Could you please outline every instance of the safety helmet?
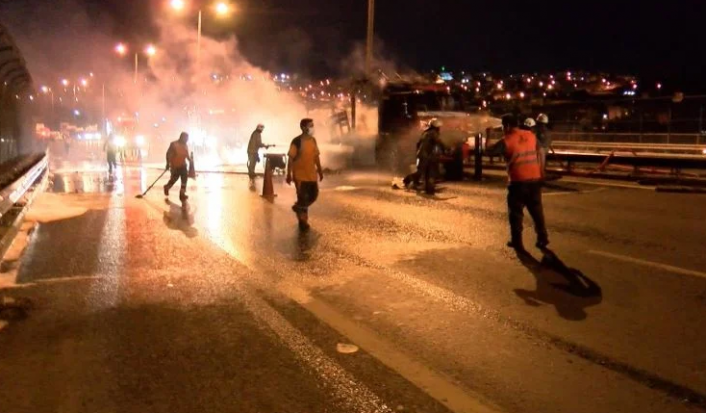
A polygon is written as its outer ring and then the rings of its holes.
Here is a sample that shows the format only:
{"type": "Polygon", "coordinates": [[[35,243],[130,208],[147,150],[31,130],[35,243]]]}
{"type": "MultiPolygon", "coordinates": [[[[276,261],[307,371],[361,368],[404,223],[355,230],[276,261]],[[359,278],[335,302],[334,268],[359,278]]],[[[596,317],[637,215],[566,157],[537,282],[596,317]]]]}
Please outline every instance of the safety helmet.
{"type": "Polygon", "coordinates": [[[524,126],[531,128],[536,126],[536,124],[535,120],[530,117],[528,117],[524,122],[524,126]]]}
{"type": "Polygon", "coordinates": [[[256,129],[259,130],[263,130],[264,128],[264,124],[261,124],[261,123],[257,125],[256,129]]]}
{"type": "Polygon", "coordinates": [[[443,124],[440,120],[436,119],[438,118],[434,118],[430,120],[429,125],[430,127],[439,128],[444,125],[443,124]]]}
{"type": "Polygon", "coordinates": [[[549,123],[549,119],[547,115],[542,113],[538,115],[537,120],[538,123],[548,124],[549,123]]]}

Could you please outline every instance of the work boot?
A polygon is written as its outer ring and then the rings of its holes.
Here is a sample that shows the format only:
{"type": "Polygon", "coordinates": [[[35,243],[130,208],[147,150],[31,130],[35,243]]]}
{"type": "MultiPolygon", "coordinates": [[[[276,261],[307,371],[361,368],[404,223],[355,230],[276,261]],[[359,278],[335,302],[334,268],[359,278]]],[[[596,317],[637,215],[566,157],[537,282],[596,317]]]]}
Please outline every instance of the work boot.
{"type": "Polygon", "coordinates": [[[185,192],[181,191],[183,192],[180,192],[180,201],[184,201],[188,200],[189,197],[187,196],[185,192]]]}
{"type": "Polygon", "coordinates": [[[169,189],[167,185],[166,184],[163,188],[163,190],[165,197],[168,197],[169,195],[169,189]]]}
{"type": "Polygon", "coordinates": [[[537,241],[535,245],[537,248],[543,251],[547,249],[549,242],[550,241],[537,241]]]}
{"type": "Polygon", "coordinates": [[[525,251],[523,244],[521,241],[512,241],[512,240],[506,243],[507,246],[516,250],[517,251],[525,251]]]}

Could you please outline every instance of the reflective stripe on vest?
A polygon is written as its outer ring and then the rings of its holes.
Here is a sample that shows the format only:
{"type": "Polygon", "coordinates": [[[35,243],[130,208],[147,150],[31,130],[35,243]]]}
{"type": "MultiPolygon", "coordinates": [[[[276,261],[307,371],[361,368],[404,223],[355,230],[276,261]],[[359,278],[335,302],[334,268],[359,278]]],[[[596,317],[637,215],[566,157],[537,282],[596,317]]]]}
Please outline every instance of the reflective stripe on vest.
{"type": "Polygon", "coordinates": [[[506,151],[505,156],[507,161],[509,178],[511,182],[533,181],[541,179],[541,170],[539,158],[537,152],[537,139],[533,132],[515,129],[505,136],[506,151]]]}

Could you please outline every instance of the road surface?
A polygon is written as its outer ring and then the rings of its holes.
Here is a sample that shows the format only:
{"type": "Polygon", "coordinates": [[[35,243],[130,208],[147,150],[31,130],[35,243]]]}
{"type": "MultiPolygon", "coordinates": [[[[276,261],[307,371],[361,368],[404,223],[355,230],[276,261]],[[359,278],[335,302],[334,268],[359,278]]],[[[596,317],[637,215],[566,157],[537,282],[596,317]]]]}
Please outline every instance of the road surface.
{"type": "MultiPolygon", "coordinates": [[[[11,317],[0,332],[0,410],[4,413],[49,412],[550,412],[696,412],[706,410],[706,196],[658,193],[651,190],[564,180],[552,183],[545,193],[545,208],[555,259],[547,262],[534,248],[526,258],[504,247],[508,237],[504,183],[498,177],[482,183],[448,183],[435,198],[389,189],[389,177],[364,172],[326,176],[318,203],[311,210],[312,231],[300,234],[291,208],[294,191],[277,179],[275,203],[264,201],[241,174],[202,173],[190,186],[190,210],[184,216],[174,188],[169,203],[161,193],[161,183],[143,199],[134,198],[160,171],[123,166],[110,180],[101,164],[55,162],[49,190],[38,198],[27,217],[34,226],[19,261],[4,264],[0,295],[32,301],[26,318],[11,317]]],[[[531,227],[525,231],[525,245],[534,245],[531,227]]]]}

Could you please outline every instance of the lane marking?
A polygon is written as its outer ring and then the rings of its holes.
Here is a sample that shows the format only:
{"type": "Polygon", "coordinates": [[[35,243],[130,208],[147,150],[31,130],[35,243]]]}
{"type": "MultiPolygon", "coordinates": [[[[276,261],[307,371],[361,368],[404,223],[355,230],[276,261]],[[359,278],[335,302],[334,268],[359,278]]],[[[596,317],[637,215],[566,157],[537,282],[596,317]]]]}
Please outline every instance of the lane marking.
{"type": "Polygon", "coordinates": [[[608,188],[600,187],[602,188],[598,188],[590,190],[569,191],[557,192],[543,192],[542,195],[543,197],[552,196],[579,195],[584,194],[588,194],[605,191],[608,188]]]}
{"type": "Polygon", "coordinates": [[[583,184],[596,186],[613,187],[621,188],[634,189],[654,191],[656,187],[652,186],[638,185],[623,184],[610,182],[606,182],[602,181],[600,182],[584,180],[572,179],[568,179],[563,177],[560,181],[567,182],[583,184]]]}
{"type": "Polygon", "coordinates": [[[390,413],[394,411],[389,407],[365,385],[359,382],[355,378],[308,339],[301,331],[296,328],[279,313],[261,298],[243,288],[239,288],[241,292],[241,300],[256,319],[265,323],[269,328],[292,352],[304,366],[309,366],[321,379],[321,383],[332,391],[335,398],[350,411],[377,413],[390,413]]]}
{"type": "Polygon", "coordinates": [[[665,270],[675,273],[706,278],[706,273],[694,270],[686,269],[670,265],[654,262],[617,254],[602,251],[590,250],[587,252],[590,254],[598,255],[618,260],[665,270]]]}
{"type": "Polygon", "coordinates": [[[285,290],[280,290],[286,295],[332,328],[350,339],[385,365],[406,379],[433,398],[454,412],[459,413],[493,413],[502,412],[499,408],[484,401],[479,395],[471,393],[455,385],[448,379],[430,369],[399,351],[390,343],[378,337],[376,333],[361,325],[350,320],[330,306],[320,300],[307,297],[305,292],[295,293],[285,290]]]}

